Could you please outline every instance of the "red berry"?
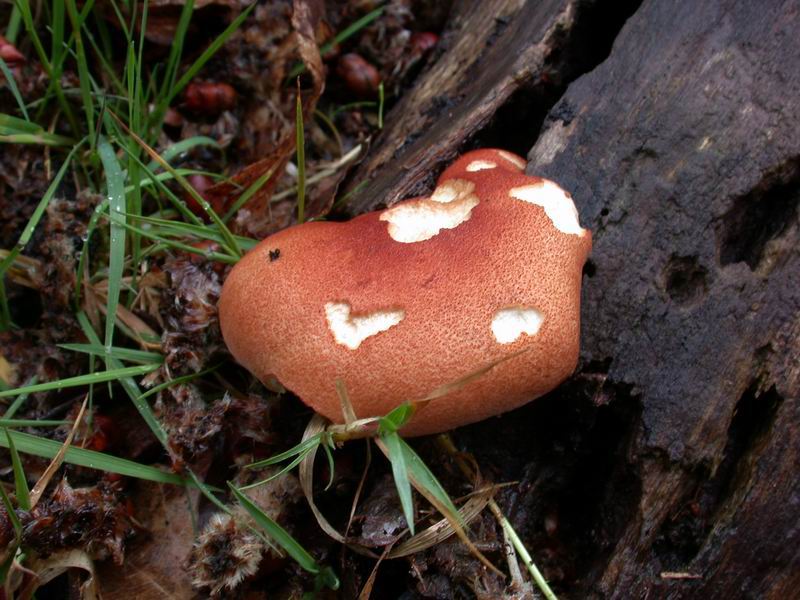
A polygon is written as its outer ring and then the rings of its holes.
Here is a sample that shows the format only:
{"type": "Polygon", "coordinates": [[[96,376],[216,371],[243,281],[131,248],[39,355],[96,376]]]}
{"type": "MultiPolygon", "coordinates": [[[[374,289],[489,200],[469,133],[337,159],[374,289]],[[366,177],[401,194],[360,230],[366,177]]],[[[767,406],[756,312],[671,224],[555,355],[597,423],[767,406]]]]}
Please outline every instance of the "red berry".
{"type": "Polygon", "coordinates": [[[380,76],[376,68],[359,55],[354,53],[349,53],[340,57],[337,63],[336,72],[342,79],[349,90],[359,96],[364,97],[374,96],[377,91],[380,81],[380,76]]]}
{"type": "Polygon", "coordinates": [[[187,85],[184,95],[184,106],[187,110],[199,114],[213,116],[233,108],[236,104],[237,95],[235,89],[230,85],[225,83],[205,82],[192,82],[187,85]]]}

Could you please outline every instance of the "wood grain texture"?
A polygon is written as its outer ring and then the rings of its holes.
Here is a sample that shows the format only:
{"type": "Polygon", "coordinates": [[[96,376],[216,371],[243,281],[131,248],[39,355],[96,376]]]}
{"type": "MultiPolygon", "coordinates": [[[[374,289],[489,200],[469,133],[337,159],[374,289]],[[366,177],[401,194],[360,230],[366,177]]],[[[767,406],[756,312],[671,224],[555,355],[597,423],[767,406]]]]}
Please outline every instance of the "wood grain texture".
{"type": "Polygon", "coordinates": [[[387,125],[366,159],[351,178],[351,188],[361,182],[369,182],[348,201],[348,209],[355,214],[372,210],[381,205],[390,205],[403,198],[425,194],[432,188],[438,174],[455,158],[464,142],[489,122],[498,108],[522,85],[535,81],[543,74],[546,60],[560,45],[563,33],[571,27],[575,20],[577,0],[500,0],[495,2],[463,1],[455,5],[448,30],[443,34],[441,44],[445,49],[444,53],[389,113],[386,118],[387,125]]]}
{"type": "MultiPolygon", "coordinates": [[[[586,590],[606,598],[796,598],[800,569],[800,483],[797,476],[800,379],[800,224],[797,217],[800,198],[800,68],[800,12],[796,2],[708,2],[647,0],[623,28],[607,61],[572,85],[551,112],[530,157],[528,173],[551,178],[573,193],[583,221],[595,232],[595,245],[583,299],[583,363],[609,363],[608,380],[628,387],[641,403],[641,418],[624,454],[627,467],[638,474],[640,494],[604,566],[584,583],[586,590]],[[663,570],[699,574],[699,579],[663,579],[663,570]]],[[[608,489],[608,504],[625,501],[608,489]]]]}

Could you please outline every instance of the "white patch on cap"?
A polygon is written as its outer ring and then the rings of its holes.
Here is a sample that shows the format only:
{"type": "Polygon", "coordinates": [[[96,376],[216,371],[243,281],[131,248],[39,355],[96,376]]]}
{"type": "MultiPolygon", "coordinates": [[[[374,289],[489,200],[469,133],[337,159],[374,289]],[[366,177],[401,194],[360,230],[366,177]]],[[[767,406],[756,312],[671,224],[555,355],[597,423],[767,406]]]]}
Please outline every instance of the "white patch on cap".
{"type": "Polygon", "coordinates": [[[453,229],[470,218],[472,209],[479,203],[479,199],[473,192],[475,185],[471,181],[452,179],[445,182],[437,187],[429,198],[404,202],[384,211],[380,217],[380,221],[389,221],[388,234],[396,241],[403,243],[413,243],[427,240],[435,236],[443,229],[453,229]]]}
{"type": "Polygon", "coordinates": [[[498,150],[497,152],[499,156],[500,156],[512,164],[521,171],[525,169],[526,165],[525,161],[519,157],[511,153],[502,150],[498,150]]]}
{"type": "Polygon", "coordinates": [[[384,310],[362,315],[351,315],[351,308],[349,304],[345,303],[329,302],[324,305],[327,322],[336,342],[352,350],[357,349],[365,339],[387,330],[401,322],[405,316],[405,310],[384,310]]]}
{"type": "Polygon", "coordinates": [[[471,172],[481,171],[482,170],[493,169],[497,167],[497,164],[493,162],[484,160],[475,160],[467,164],[466,171],[471,172]]]}
{"type": "Polygon", "coordinates": [[[509,307],[497,311],[492,320],[491,326],[494,337],[500,344],[509,344],[514,342],[523,334],[532,336],[538,332],[544,319],[543,314],[533,308],[519,307],[509,307]]]}
{"type": "Polygon", "coordinates": [[[543,207],[546,214],[557,229],[565,233],[583,236],[586,231],[580,226],[578,212],[570,195],[552,181],[542,180],[538,183],[510,189],[509,195],[514,198],[543,207]]]}

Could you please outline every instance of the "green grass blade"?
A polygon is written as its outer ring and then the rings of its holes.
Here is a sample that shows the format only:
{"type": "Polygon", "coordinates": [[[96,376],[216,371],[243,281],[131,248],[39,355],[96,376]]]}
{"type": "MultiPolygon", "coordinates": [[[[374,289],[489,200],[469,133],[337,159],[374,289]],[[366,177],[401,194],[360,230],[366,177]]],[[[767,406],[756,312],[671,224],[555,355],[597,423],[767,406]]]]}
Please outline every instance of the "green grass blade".
{"type": "Polygon", "coordinates": [[[81,306],[81,294],[83,285],[84,275],[86,271],[86,266],[89,262],[90,249],[90,242],[100,220],[108,206],[108,199],[103,199],[95,208],[88,222],[85,234],[76,271],[76,282],[74,296],[74,304],[77,308],[81,306]]]}
{"type": "MultiPolygon", "coordinates": [[[[324,55],[332,49],[335,45],[340,44],[362,29],[366,27],[381,15],[386,7],[378,7],[363,16],[341,31],[331,40],[323,44],[320,48],[320,53],[324,55]]],[[[304,64],[300,63],[289,72],[288,79],[293,80],[307,69],[304,64]]]]}
{"type": "MultiPolygon", "coordinates": [[[[25,393],[18,395],[3,415],[3,418],[11,419],[27,400],[30,394],[25,393]]],[[[33,385],[37,382],[38,378],[35,374],[29,381],[27,385],[33,385]]]]}
{"type": "MultiPolygon", "coordinates": [[[[129,111],[128,122],[133,131],[139,131],[139,123],[141,114],[138,81],[139,70],[137,65],[134,44],[130,41],[127,54],[128,60],[126,69],[129,101],[128,106],[129,111]]],[[[128,158],[127,171],[127,179],[132,188],[130,193],[126,192],[127,202],[126,210],[137,217],[142,211],[141,179],[138,164],[132,159],[139,154],[140,150],[133,140],[129,139],[126,145],[128,158]]],[[[135,232],[131,232],[130,238],[131,260],[134,265],[140,264],[141,244],[141,237],[135,232]]],[[[138,274],[134,269],[133,274],[134,281],[138,274]]],[[[135,19],[134,14],[130,18],[135,19]]]]}
{"type": "MultiPolygon", "coordinates": [[[[135,407],[160,443],[166,448],[167,440],[167,433],[156,418],[147,402],[142,399],[142,394],[139,387],[131,376],[124,376],[119,379],[120,384],[132,400],[135,407]]],[[[81,328],[91,344],[97,345],[101,343],[85,313],[81,311],[77,316],[81,328]]],[[[108,356],[104,358],[107,368],[119,371],[122,364],[116,359],[108,356]]],[[[156,365],[146,367],[152,370],[160,367],[156,365]]]]}
{"type": "Polygon", "coordinates": [[[263,187],[272,176],[274,172],[274,167],[273,167],[256,179],[240,196],[234,203],[228,211],[222,218],[223,222],[227,223],[233,215],[237,213],[241,207],[245,205],[255,193],[263,187]]]}
{"type": "Polygon", "coordinates": [[[64,56],[66,49],[64,45],[65,15],[65,5],[64,0],[51,0],[52,14],[50,32],[50,44],[52,72],[54,78],[60,78],[63,74],[62,68],[64,56]]]}
{"type": "Polygon", "coordinates": [[[110,0],[110,4],[117,18],[117,24],[122,31],[123,36],[125,40],[131,39],[132,35],[122,11],[119,6],[116,0],[110,0]]]}
{"type": "MultiPolygon", "coordinates": [[[[68,14],[73,27],[73,33],[77,55],[79,82],[88,131],[94,131],[94,106],[91,91],[91,79],[89,75],[89,69],[81,34],[81,23],[75,3],[75,0],[66,0],[66,5],[68,14]]],[[[64,0],[58,0],[59,3],[64,0]]]]}
{"type": "Polygon", "coordinates": [[[397,432],[400,429],[409,421],[415,412],[417,406],[409,402],[404,402],[379,420],[379,434],[385,434],[397,432]]]}
{"type": "Polygon", "coordinates": [[[60,82],[60,73],[54,72],[53,68],[45,51],[41,39],[38,34],[36,25],[34,22],[29,0],[17,0],[16,3],[20,10],[21,18],[30,39],[33,45],[42,67],[49,78],[57,99],[67,119],[74,134],[79,135],[81,130],[73,112],[71,106],[64,95],[60,82]]]}
{"type": "Polygon", "coordinates": [[[72,343],[74,344],[59,344],[58,347],[75,352],[79,352],[101,357],[109,355],[117,359],[144,364],[154,364],[159,365],[163,363],[163,355],[159,353],[125,348],[115,347],[108,348],[102,345],[86,344],[72,343]]]}
{"type": "Polygon", "coordinates": [[[4,60],[0,56],[0,70],[5,78],[8,86],[20,110],[24,117],[25,121],[30,121],[26,106],[22,98],[13,75],[4,60]]]}
{"type": "Polygon", "coordinates": [[[227,227],[209,204],[194,188],[187,180],[183,177],[154,150],[144,142],[141,138],[131,131],[114,115],[114,118],[126,131],[149,155],[174,176],[178,184],[191,195],[194,200],[200,205],[213,222],[220,230],[225,241],[224,245],[228,251],[238,258],[241,254],[238,249],[233,235],[227,227]]]}
{"type": "Polygon", "coordinates": [[[53,74],[60,77],[62,75],[61,64],[65,50],[64,43],[65,17],[65,5],[64,0],[51,0],[52,14],[50,32],[50,44],[51,58],[50,62],[53,69],[53,74]]]}
{"type": "Polygon", "coordinates": [[[17,540],[18,542],[22,533],[22,528],[21,523],[5,490],[4,486],[0,485],[0,498],[2,498],[2,502],[6,510],[6,513],[10,520],[14,529],[17,540]]]}
{"type": "Polygon", "coordinates": [[[34,122],[23,120],[4,113],[0,115],[0,142],[13,143],[39,144],[53,146],[73,146],[75,143],[73,139],[68,137],[50,133],[34,122]]]}
{"type": "Polygon", "coordinates": [[[303,118],[303,110],[298,82],[298,88],[296,102],[296,154],[298,174],[297,204],[298,208],[298,224],[303,223],[305,215],[305,203],[306,183],[304,127],[303,118]]]}
{"type": "Polygon", "coordinates": [[[147,140],[154,143],[162,128],[164,116],[172,99],[177,92],[173,92],[175,84],[186,34],[194,8],[194,0],[187,0],[184,4],[174,34],[174,40],[171,46],[170,53],[165,64],[164,73],[159,86],[156,82],[156,70],[150,77],[154,89],[153,94],[155,106],[149,116],[148,125],[149,136],[147,140]]]}
{"type": "Polygon", "coordinates": [[[51,67],[50,63],[36,29],[34,22],[29,0],[17,0],[16,5],[20,10],[21,17],[39,59],[48,75],[51,75],[51,67]]]}
{"type": "Polygon", "coordinates": [[[378,103],[378,127],[381,131],[383,128],[384,102],[385,101],[384,92],[384,85],[382,81],[378,87],[379,100],[378,103]]]}
{"type": "MultiPolygon", "coordinates": [[[[4,278],[7,271],[28,243],[33,235],[33,233],[51,200],[55,194],[70,164],[75,153],[82,143],[82,141],[70,152],[29,219],[19,239],[14,247],[0,264],[0,281],[4,278]]],[[[11,323],[4,322],[4,315],[0,323],[0,331],[7,330],[11,323]]]]}
{"type": "Polygon", "coordinates": [[[306,453],[319,445],[321,441],[321,433],[311,437],[290,449],[266,459],[262,460],[246,465],[246,469],[256,469],[280,463],[287,459],[306,453]]]}
{"type": "MultiPolygon", "coordinates": [[[[168,172],[164,172],[156,174],[149,172],[145,172],[148,176],[149,180],[140,180],[139,186],[142,188],[152,187],[156,187],[156,181],[161,182],[168,181],[174,179],[173,175],[168,172]]],[[[215,175],[209,172],[195,169],[176,168],[176,172],[184,176],[196,174],[211,175],[215,175]]],[[[127,185],[125,188],[126,195],[134,190],[134,185],[127,185]]],[[[143,163],[138,166],[141,168],[143,163]]]]}
{"type": "Polygon", "coordinates": [[[414,504],[410,481],[408,475],[408,466],[406,462],[407,455],[403,445],[404,443],[397,432],[392,432],[381,436],[387,448],[394,478],[404,515],[411,534],[414,535],[414,504]]]}
{"type": "Polygon", "coordinates": [[[303,461],[311,450],[307,450],[306,452],[300,454],[293,460],[276,472],[265,479],[239,487],[240,490],[244,490],[254,488],[267,483],[292,470],[303,461]]]}
{"type": "Polygon", "coordinates": [[[199,372],[193,373],[178,377],[155,386],[139,396],[138,400],[142,400],[172,386],[187,382],[218,370],[224,363],[220,363],[209,368],[199,372]]]}
{"type": "Polygon", "coordinates": [[[191,173],[184,169],[174,169],[165,173],[154,174],[139,158],[132,154],[125,148],[127,153],[145,172],[150,180],[167,198],[173,205],[178,212],[187,220],[199,226],[203,226],[203,221],[189,209],[185,202],[176,196],[162,181],[167,178],[174,179],[176,173],[182,175],[191,173]]]}
{"type": "Polygon", "coordinates": [[[18,451],[12,437],[13,432],[7,429],[5,429],[5,442],[0,435],[0,445],[8,448],[11,456],[12,468],[14,475],[17,505],[24,510],[30,510],[30,496],[28,484],[20,458],[18,451]]]}
{"type": "MultiPolygon", "coordinates": [[[[186,153],[194,148],[204,146],[209,146],[220,150],[220,145],[215,139],[205,136],[193,136],[170,145],[160,153],[162,159],[167,162],[171,162],[174,158],[186,153]]],[[[154,171],[159,167],[159,163],[153,159],[147,166],[149,170],[154,171]]]]}
{"type": "MultiPolygon", "coordinates": [[[[75,465],[161,483],[167,483],[179,485],[186,485],[187,481],[174,474],[163,471],[157,468],[114,456],[74,446],[70,446],[66,451],[64,460],[68,463],[75,465]]],[[[62,448],[61,442],[24,433],[7,430],[8,437],[5,441],[0,435],[0,446],[7,447],[14,446],[20,452],[46,458],[54,458],[62,448]]]]}
{"type": "Polygon", "coordinates": [[[18,34],[21,21],[21,15],[19,7],[16,3],[14,3],[6,29],[5,36],[9,43],[14,44],[16,43],[16,39],[18,34]]]}
{"type": "Polygon", "coordinates": [[[0,134],[0,143],[28,145],[37,145],[58,147],[71,145],[71,141],[67,138],[57,135],[44,132],[39,134],[0,134]]]}
{"type": "Polygon", "coordinates": [[[98,143],[98,153],[103,164],[107,186],[107,195],[109,207],[109,213],[111,217],[108,277],[108,286],[106,310],[105,345],[110,348],[113,344],[113,339],[117,308],[119,301],[121,285],[125,259],[125,226],[125,210],[124,177],[116,155],[111,144],[102,136],[98,143]]]}
{"type": "Polygon", "coordinates": [[[63,379],[51,382],[41,383],[13,389],[0,392],[0,398],[46,391],[59,390],[88,385],[143,375],[158,369],[159,365],[150,365],[114,368],[102,372],[87,374],[63,379]]]}
{"type": "Polygon", "coordinates": [[[230,513],[229,507],[222,502],[212,491],[220,491],[219,488],[206,485],[191,469],[187,469],[191,480],[200,490],[217,508],[226,513],[230,513]]]}
{"type": "Polygon", "coordinates": [[[123,224],[125,228],[140,235],[159,242],[168,247],[185,252],[202,256],[228,264],[234,264],[238,262],[238,258],[225,254],[215,252],[211,252],[183,243],[163,237],[151,231],[139,228],[129,224],[123,224]]]}
{"type": "Polygon", "coordinates": [[[69,423],[68,421],[58,420],[44,420],[22,419],[12,419],[0,418],[0,428],[6,428],[35,427],[50,427],[63,425],[69,423]]]}
{"type": "Polygon", "coordinates": [[[414,478],[418,485],[423,488],[441,504],[451,515],[447,515],[463,526],[463,519],[447,493],[433,474],[417,454],[399,435],[395,434],[398,437],[409,475],[414,478]]]}
{"type": "Polygon", "coordinates": [[[315,574],[320,572],[320,567],[312,556],[282,527],[272,519],[259,507],[233,485],[230,481],[228,484],[235,497],[257,524],[261,528],[305,570],[315,574]]]}
{"type": "Polygon", "coordinates": [[[250,13],[255,7],[257,3],[253,2],[238,15],[230,24],[227,28],[220,33],[186,71],[176,83],[170,88],[167,104],[172,101],[197,74],[208,61],[224,44],[229,38],[241,25],[250,13]]]}
{"type": "Polygon", "coordinates": [[[93,31],[84,23],[83,29],[83,33],[94,51],[94,55],[98,60],[103,69],[103,72],[107,75],[108,79],[118,94],[124,95],[127,91],[119,78],[114,68],[109,61],[105,53],[100,48],[95,38],[93,31]]]}
{"type": "Polygon", "coordinates": [[[557,600],[557,597],[550,587],[534,562],[527,549],[508,520],[497,505],[494,500],[490,500],[489,506],[495,516],[499,521],[504,531],[507,540],[509,540],[516,551],[542,593],[547,600],[557,600]]]}
{"type": "Polygon", "coordinates": [[[175,86],[175,82],[176,74],[180,64],[180,60],[186,35],[194,8],[194,0],[188,0],[183,6],[174,35],[174,41],[170,49],[170,53],[167,60],[165,73],[161,92],[159,95],[162,100],[166,99],[166,106],[172,97],[171,92],[175,86]]]}
{"type": "MultiPolygon", "coordinates": [[[[184,236],[185,237],[214,241],[221,244],[225,241],[222,235],[213,225],[196,225],[183,222],[155,217],[145,217],[137,217],[138,221],[157,226],[157,231],[164,235],[184,236]]],[[[234,236],[235,243],[240,248],[248,250],[258,244],[258,240],[241,236],[234,236]]]]}

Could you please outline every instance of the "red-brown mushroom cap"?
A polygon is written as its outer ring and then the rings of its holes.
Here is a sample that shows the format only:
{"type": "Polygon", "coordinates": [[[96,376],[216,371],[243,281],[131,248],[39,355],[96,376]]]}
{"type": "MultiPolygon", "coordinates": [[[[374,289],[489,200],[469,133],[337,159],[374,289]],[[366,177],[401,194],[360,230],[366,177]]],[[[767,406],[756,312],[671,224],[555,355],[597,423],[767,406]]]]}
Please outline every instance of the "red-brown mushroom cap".
{"type": "Polygon", "coordinates": [[[262,241],[237,264],[225,282],[219,307],[222,331],[227,345],[237,360],[264,382],[273,376],[317,411],[335,422],[343,421],[335,386],[336,379],[344,381],[358,418],[384,415],[403,401],[420,399],[435,389],[497,362],[489,372],[420,409],[402,433],[413,436],[443,431],[511,410],[553,389],[573,371],[578,357],[581,270],[591,248],[591,232],[581,228],[572,198],[553,182],[524,175],[524,159],[500,150],[488,149],[467,153],[446,169],[430,197],[403,201],[386,210],[365,214],[345,223],[313,222],[291,227],[262,241]]]}

